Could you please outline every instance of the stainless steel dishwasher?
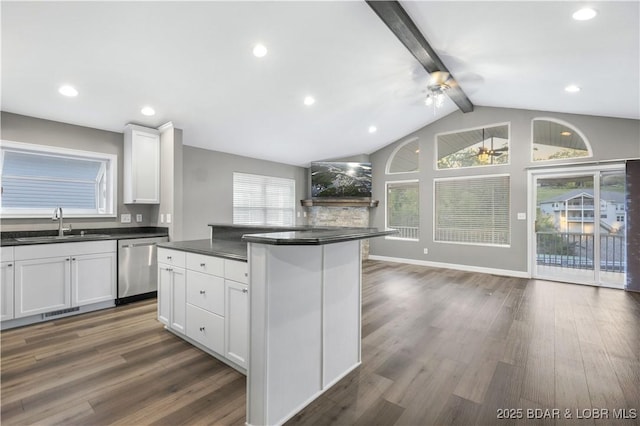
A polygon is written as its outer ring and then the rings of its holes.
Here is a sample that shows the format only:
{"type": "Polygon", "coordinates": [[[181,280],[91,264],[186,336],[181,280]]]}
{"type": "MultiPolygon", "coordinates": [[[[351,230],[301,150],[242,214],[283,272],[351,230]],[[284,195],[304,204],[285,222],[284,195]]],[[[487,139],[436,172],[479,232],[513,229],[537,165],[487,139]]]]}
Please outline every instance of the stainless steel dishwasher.
{"type": "Polygon", "coordinates": [[[118,305],[156,296],[157,294],[157,243],[168,241],[168,237],[153,237],[149,238],[145,238],[118,240],[118,297],[115,303],[118,305]]]}

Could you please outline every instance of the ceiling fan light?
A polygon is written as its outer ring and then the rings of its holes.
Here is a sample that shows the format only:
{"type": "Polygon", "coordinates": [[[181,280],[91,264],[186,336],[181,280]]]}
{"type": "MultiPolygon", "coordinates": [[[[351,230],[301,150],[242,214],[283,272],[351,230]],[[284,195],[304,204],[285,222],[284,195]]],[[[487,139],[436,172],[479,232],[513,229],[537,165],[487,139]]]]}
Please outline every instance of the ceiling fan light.
{"type": "Polygon", "coordinates": [[[430,74],[429,85],[429,87],[435,86],[436,87],[441,87],[447,83],[447,82],[450,78],[450,73],[443,71],[435,71],[430,74]]]}
{"type": "Polygon", "coordinates": [[[433,98],[430,94],[426,96],[425,103],[426,106],[430,106],[433,105],[433,98]]]}

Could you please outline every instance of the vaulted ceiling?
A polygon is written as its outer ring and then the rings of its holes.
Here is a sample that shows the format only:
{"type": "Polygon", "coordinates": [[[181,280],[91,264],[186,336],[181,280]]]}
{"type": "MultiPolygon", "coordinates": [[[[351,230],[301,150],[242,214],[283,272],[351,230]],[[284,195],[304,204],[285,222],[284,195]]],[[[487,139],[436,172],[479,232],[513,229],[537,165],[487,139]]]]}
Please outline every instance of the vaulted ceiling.
{"type": "MultiPolygon", "coordinates": [[[[2,110],[15,113],[119,132],[130,122],[156,127],[170,120],[184,131],[184,144],[306,167],[310,161],[370,153],[456,110],[450,100],[435,114],[424,102],[427,73],[365,2],[2,2],[2,110]],[[63,84],[73,85],[80,93],[72,99],[61,96],[57,90],[63,84]],[[251,53],[257,42],[266,45],[268,54],[260,59],[251,53]],[[149,118],[139,112],[144,105],[153,107],[157,114],[149,118]],[[307,107],[302,101],[311,95],[316,103],[307,107]]],[[[590,2],[599,14],[591,21],[575,21],[570,17],[580,4],[566,1],[524,2],[407,2],[400,2],[475,106],[505,107],[640,119],[640,2],[590,2]],[[582,87],[580,93],[567,93],[562,89],[571,83],[582,87]]]]}

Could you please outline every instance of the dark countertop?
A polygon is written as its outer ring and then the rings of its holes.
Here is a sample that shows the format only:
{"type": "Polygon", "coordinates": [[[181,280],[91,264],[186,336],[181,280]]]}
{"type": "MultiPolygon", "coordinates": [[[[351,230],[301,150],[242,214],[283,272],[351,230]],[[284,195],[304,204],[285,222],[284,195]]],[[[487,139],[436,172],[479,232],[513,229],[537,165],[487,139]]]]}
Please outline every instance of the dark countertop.
{"type": "Polygon", "coordinates": [[[64,239],[58,239],[30,241],[19,241],[15,238],[34,237],[44,237],[57,235],[57,230],[33,231],[7,231],[1,233],[0,246],[11,246],[43,244],[91,241],[131,239],[161,237],[168,236],[168,229],[163,227],[120,227],[118,228],[104,228],[82,229],[74,229],[71,233],[66,233],[64,239]],[[83,231],[86,235],[80,235],[83,231]]]}
{"type": "Polygon", "coordinates": [[[305,229],[280,232],[272,232],[257,234],[246,234],[242,237],[242,241],[249,242],[276,245],[319,245],[336,243],[377,237],[396,234],[396,230],[385,231],[381,231],[376,228],[358,228],[336,227],[334,228],[325,227],[321,228],[309,228],[305,229]]]}
{"type": "Polygon", "coordinates": [[[223,240],[216,240],[212,241],[208,239],[196,240],[161,243],[157,244],[158,247],[178,250],[200,254],[225,258],[233,260],[247,261],[247,244],[241,241],[223,240]]]}

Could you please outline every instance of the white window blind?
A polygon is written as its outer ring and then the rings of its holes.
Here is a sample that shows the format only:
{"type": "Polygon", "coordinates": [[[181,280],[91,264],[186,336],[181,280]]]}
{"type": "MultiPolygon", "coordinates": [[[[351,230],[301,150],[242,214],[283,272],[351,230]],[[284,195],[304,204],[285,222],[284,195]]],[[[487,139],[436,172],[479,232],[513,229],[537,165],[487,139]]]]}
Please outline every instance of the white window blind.
{"type": "Polygon", "coordinates": [[[295,224],[295,181],[291,179],[241,173],[234,172],[233,177],[233,224],[270,225],[291,226],[295,224]]]}
{"type": "Polygon", "coordinates": [[[392,236],[389,238],[398,238],[412,240],[419,240],[419,183],[416,181],[406,181],[402,182],[387,182],[387,198],[386,202],[387,208],[387,228],[398,230],[398,234],[392,236]]]}
{"type": "Polygon", "coordinates": [[[435,180],[435,208],[434,241],[489,245],[510,245],[510,179],[507,175],[471,178],[460,178],[435,180]]]}
{"type": "Polygon", "coordinates": [[[110,174],[115,166],[115,156],[98,154],[94,157],[69,154],[70,150],[59,149],[56,153],[56,148],[28,145],[28,148],[15,149],[3,143],[1,168],[2,186],[1,208],[3,216],[29,216],[50,215],[55,207],[63,207],[65,214],[88,216],[110,214],[113,208],[111,201],[113,197],[111,191],[113,184],[110,174]]]}

